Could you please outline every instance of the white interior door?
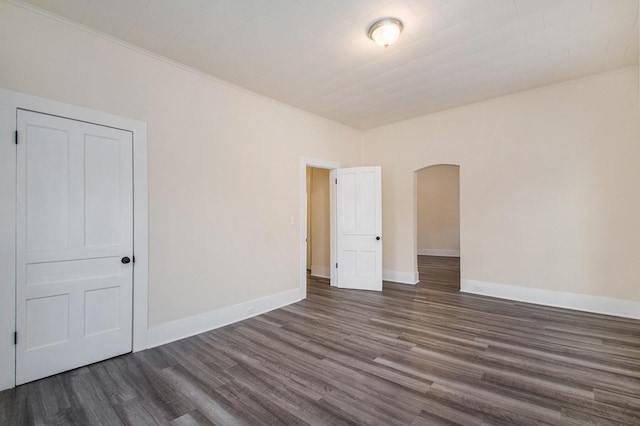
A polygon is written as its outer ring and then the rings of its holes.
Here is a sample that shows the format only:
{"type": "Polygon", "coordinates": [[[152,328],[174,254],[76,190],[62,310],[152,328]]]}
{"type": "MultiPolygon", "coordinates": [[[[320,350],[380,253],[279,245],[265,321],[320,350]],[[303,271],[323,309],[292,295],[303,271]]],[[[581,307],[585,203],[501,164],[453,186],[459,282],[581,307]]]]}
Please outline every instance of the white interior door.
{"type": "Polygon", "coordinates": [[[29,111],[18,110],[17,127],[19,138],[17,149],[17,236],[16,315],[17,338],[16,353],[16,384],[23,383],[132,351],[132,306],[133,262],[125,263],[133,257],[133,217],[132,136],[130,132],[29,111]]]}
{"type": "Polygon", "coordinates": [[[337,267],[336,272],[338,287],[356,289],[382,291],[382,266],[381,171],[381,167],[358,167],[337,170],[337,204],[336,208],[337,234],[337,267]]]}

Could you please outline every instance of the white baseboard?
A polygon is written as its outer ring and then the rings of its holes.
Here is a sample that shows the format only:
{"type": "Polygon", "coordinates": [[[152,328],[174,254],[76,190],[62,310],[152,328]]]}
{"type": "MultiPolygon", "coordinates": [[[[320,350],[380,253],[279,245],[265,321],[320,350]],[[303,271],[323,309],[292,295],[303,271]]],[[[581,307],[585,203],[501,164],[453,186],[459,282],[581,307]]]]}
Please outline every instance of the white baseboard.
{"type": "Polygon", "coordinates": [[[400,271],[388,270],[384,269],[383,272],[383,280],[397,283],[414,285],[419,282],[419,276],[418,272],[412,272],[400,271]]]}
{"type": "Polygon", "coordinates": [[[329,267],[321,266],[316,266],[312,265],[310,273],[312,276],[329,279],[330,277],[330,269],[329,267]]]}
{"type": "Polygon", "coordinates": [[[150,327],[148,331],[148,348],[154,347],[201,333],[240,321],[302,300],[299,287],[288,291],[222,308],[174,321],[150,327]]]}
{"type": "Polygon", "coordinates": [[[460,257],[460,250],[442,249],[425,249],[417,248],[417,255],[439,256],[444,257],[460,257]]]}
{"type": "Polygon", "coordinates": [[[640,301],[632,301],[589,295],[508,285],[465,279],[461,279],[461,292],[470,293],[505,299],[549,306],[629,318],[640,319],[640,301]]]}

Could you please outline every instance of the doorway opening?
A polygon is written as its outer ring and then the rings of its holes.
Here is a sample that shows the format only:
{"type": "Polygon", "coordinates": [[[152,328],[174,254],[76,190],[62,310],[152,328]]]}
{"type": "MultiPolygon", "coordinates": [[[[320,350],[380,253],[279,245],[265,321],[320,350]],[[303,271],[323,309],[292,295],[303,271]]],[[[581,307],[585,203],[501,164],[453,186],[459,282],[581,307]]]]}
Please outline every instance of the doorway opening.
{"type": "Polygon", "coordinates": [[[459,166],[455,165],[441,164],[426,167],[416,171],[415,183],[416,187],[416,239],[417,267],[421,283],[430,287],[450,291],[460,291],[460,181],[459,166]],[[453,288],[451,283],[456,283],[453,288]]]}
{"type": "Polygon", "coordinates": [[[321,284],[330,285],[331,274],[330,261],[331,256],[330,207],[330,170],[328,169],[306,166],[306,192],[307,212],[306,217],[307,221],[306,232],[306,260],[308,279],[321,284]]]}
{"type": "MultiPolygon", "coordinates": [[[[382,291],[382,219],[381,166],[342,168],[335,162],[300,157],[300,276],[300,299],[307,298],[307,268],[316,275],[329,275],[329,285],[347,289],[382,291]],[[316,235],[311,235],[311,258],[308,263],[307,230],[307,171],[308,167],[328,170],[329,182],[329,235],[328,239],[329,253],[329,266],[326,270],[326,260],[318,264],[314,248],[316,235]]],[[[319,180],[326,183],[327,174],[323,172],[318,174],[319,180]]],[[[312,229],[317,218],[312,218],[311,223],[312,229]]],[[[317,206],[310,211],[313,216],[317,206]]],[[[326,192],[321,196],[326,199],[326,192]]],[[[310,186],[314,186],[312,178],[310,186]]],[[[324,254],[326,259],[326,248],[324,254]]]]}
{"type": "Polygon", "coordinates": [[[307,298],[307,279],[313,279],[320,280],[333,286],[336,284],[335,273],[336,240],[335,235],[336,196],[335,185],[330,184],[335,178],[335,171],[340,166],[338,162],[304,157],[300,158],[300,270],[299,274],[300,294],[301,299],[307,298]]]}

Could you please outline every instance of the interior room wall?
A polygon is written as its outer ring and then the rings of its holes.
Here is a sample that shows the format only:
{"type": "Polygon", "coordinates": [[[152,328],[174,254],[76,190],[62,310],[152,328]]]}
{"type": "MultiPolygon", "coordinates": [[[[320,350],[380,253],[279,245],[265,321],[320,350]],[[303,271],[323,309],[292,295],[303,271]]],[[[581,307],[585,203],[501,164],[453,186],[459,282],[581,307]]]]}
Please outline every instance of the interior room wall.
{"type": "MultiPolygon", "coordinates": [[[[296,219],[299,213],[299,156],[339,161],[343,167],[360,165],[361,133],[357,131],[233,86],[97,34],[18,5],[0,1],[0,56],[6,59],[0,69],[0,87],[144,121],[148,124],[149,161],[149,322],[151,327],[299,287],[299,252],[300,230],[296,219]]],[[[13,250],[12,241],[3,241],[2,251],[13,250]]],[[[4,161],[15,161],[10,158],[1,158],[0,171],[4,161]]],[[[14,285],[3,279],[1,285],[14,285]]],[[[1,227],[15,226],[2,222],[1,227]]]]}
{"type": "Polygon", "coordinates": [[[417,227],[418,255],[459,256],[460,250],[459,184],[459,167],[451,165],[436,165],[420,170],[416,173],[417,227]]]}
{"type": "Polygon", "coordinates": [[[461,279],[640,301],[640,286],[636,285],[640,260],[640,166],[640,122],[638,112],[638,67],[629,67],[549,87],[515,94],[374,129],[364,133],[363,163],[382,165],[383,192],[384,268],[400,271],[415,271],[414,171],[433,164],[460,164],[461,279]]]}
{"type": "Polygon", "coordinates": [[[311,168],[311,232],[312,238],[311,253],[311,274],[317,276],[328,278],[330,277],[330,211],[329,207],[330,199],[330,189],[329,185],[330,171],[327,169],[315,168],[311,168]]]}

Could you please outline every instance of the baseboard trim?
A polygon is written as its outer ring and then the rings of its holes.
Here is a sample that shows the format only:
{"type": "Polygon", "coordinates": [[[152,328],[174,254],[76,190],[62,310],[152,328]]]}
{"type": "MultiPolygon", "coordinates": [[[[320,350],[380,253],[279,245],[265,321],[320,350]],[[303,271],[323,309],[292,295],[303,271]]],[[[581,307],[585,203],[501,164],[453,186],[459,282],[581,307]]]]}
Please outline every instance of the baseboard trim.
{"type": "Polygon", "coordinates": [[[234,305],[221,308],[182,319],[150,327],[148,331],[148,348],[155,347],[231,324],[302,300],[300,289],[296,288],[291,290],[234,305]]]}
{"type": "Polygon", "coordinates": [[[640,319],[640,301],[632,301],[589,295],[541,289],[530,288],[465,279],[461,279],[461,292],[469,293],[548,306],[628,318],[640,319]]]}
{"type": "Polygon", "coordinates": [[[418,272],[412,272],[400,271],[388,270],[384,269],[383,272],[383,280],[398,283],[403,284],[416,285],[419,281],[419,276],[418,272]]]}
{"type": "Polygon", "coordinates": [[[417,248],[417,255],[437,256],[446,257],[460,257],[460,250],[440,249],[423,249],[417,248]]]}
{"type": "Polygon", "coordinates": [[[330,269],[329,267],[321,266],[317,266],[311,265],[310,275],[316,277],[330,279],[330,269]]]}

